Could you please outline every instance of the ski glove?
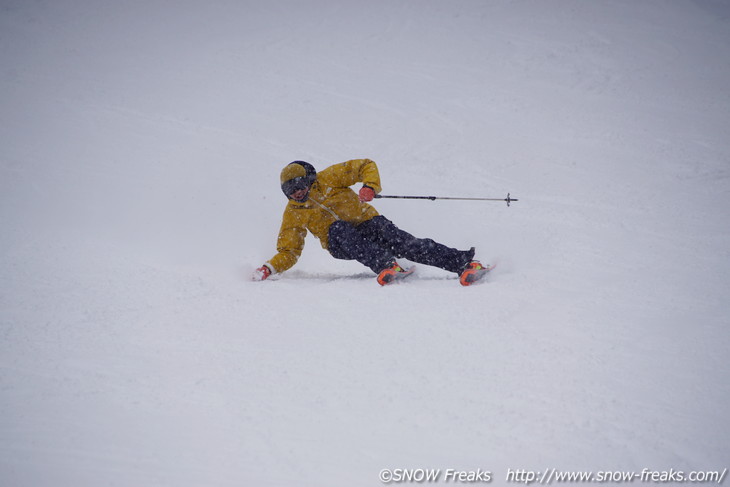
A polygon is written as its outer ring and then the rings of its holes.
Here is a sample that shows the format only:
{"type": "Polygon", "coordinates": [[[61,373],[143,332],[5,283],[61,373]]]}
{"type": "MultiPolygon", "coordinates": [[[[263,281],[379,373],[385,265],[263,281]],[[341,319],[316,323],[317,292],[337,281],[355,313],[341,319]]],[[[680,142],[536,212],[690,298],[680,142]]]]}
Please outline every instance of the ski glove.
{"type": "Polygon", "coordinates": [[[252,276],[252,281],[262,281],[268,278],[272,273],[271,269],[265,263],[263,266],[255,270],[252,276]]]}
{"type": "Polygon", "coordinates": [[[362,202],[367,202],[372,201],[375,195],[375,191],[370,187],[365,185],[360,189],[359,194],[359,201],[362,202]]]}

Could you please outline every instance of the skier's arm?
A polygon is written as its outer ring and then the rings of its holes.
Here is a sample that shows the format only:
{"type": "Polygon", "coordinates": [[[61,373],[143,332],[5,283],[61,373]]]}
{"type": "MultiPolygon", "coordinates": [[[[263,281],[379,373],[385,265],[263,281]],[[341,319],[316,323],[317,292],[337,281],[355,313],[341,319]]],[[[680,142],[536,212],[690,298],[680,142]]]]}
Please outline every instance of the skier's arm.
{"type": "Polygon", "coordinates": [[[299,227],[290,227],[288,228],[282,228],[279,235],[277,243],[277,254],[266,263],[271,269],[273,274],[283,272],[295,265],[301,255],[305,243],[305,239],[307,232],[305,228],[299,227]]]}
{"type": "Polygon", "coordinates": [[[285,211],[277,242],[277,254],[275,255],[261,267],[256,270],[252,276],[253,280],[266,280],[270,275],[283,272],[296,264],[302,252],[304,245],[307,232],[306,228],[301,225],[288,209],[285,211]]]}
{"type": "Polygon", "coordinates": [[[276,242],[276,255],[271,258],[266,264],[271,270],[272,274],[283,272],[296,264],[302,254],[304,247],[305,238],[307,235],[307,229],[303,226],[299,220],[299,215],[294,214],[295,210],[291,210],[287,207],[281,222],[281,228],[279,231],[279,237],[276,242]]]}
{"type": "Polygon", "coordinates": [[[359,170],[359,176],[358,181],[363,183],[363,186],[366,186],[372,189],[377,195],[381,190],[381,183],[378,168],[375,162],[369,159],[361,159],[361,164],[359,170]]]}
{"type": "Polygon", "coordinates": [[[318,176],[326,185],[337,187],[349,187],[359,182],[366,186],[372,188],[375,193],[379,193],[381,189],[379,172],[376,163],[369,159],[355,159],[334,165],[322,171],[318,176]]]}

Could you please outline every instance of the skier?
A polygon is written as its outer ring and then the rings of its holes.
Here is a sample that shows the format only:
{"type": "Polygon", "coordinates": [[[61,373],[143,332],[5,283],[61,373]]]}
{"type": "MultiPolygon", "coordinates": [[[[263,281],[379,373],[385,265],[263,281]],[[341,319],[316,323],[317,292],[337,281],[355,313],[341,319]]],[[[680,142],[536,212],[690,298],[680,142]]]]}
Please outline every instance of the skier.
{"type": "Polygon", "coordinates": [[[258,281],[265,280],[272,274],[284,272],[296,263],[302,252],[308,230],[321,241],[322,247],[337,259],[356,260],[376,272],[378,284],[385,285],[410,273],[396,262],[396,258],[405,258],[412,261],[441,268],[459,274],[461,285],[468,285],[481,277],[486,268],[474,259],[475,248],[463,252],[428,239],[417,238],[402,230],[368,204],[381,189],[379,172],[376,163],[369,159],[354,159],[328,167],[318,173],[312,165],[304,161],[294,161],[283,168],[280,178],[282,190],[289,200],[284,212],[277,244],[277,254],[255,271],[252,278],[258,281]],[[358,194],[349,187],[357,183],[364,183],[358,194]]]}

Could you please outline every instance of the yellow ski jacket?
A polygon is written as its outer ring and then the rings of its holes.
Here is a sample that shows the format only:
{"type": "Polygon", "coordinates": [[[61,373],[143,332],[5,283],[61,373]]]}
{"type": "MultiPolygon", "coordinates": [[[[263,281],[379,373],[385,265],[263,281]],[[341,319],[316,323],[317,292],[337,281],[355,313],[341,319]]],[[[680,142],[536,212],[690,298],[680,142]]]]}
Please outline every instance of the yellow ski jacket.
{"type": "Polygon", "coordinates": [[[267,262],[275,273],[282,272],[292,267],[298,260],[304,247],[307,230],[319,239],[323,248],[328,250],[328,231],[331,224],[340,219],[357,225],[378,215],[377,210],[369,204],[360,202],[358,194],[348,187],[360,182],[372,188],[376,194],[381,191],[380,178],[376,163],[369,159],[355,159],[331,166],[317,173],[316,181],[311,187],[307,201],[300,203],[293,200],[289,201],[284,211],[277,243],[277,254],[267,262]]]}

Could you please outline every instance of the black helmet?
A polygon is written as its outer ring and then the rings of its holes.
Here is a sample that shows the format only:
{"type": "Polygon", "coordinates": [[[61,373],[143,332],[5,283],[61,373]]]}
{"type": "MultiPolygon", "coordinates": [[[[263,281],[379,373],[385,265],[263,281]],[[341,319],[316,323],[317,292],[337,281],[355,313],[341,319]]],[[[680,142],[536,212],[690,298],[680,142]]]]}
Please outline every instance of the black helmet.
{"type": "MultiPolygon", "coordinates": [[[[294,161],[287,165],[282,171],[280,176],[281,188],[287,198],[292,199],[291,194],[298,190],[308,188],[312,186],[316,179],[316,171],[312,165],[304,161],[294,161]]],[[[308,199],[308,192],[304,198],[296,201],[303,202],[308,199]]]]}

